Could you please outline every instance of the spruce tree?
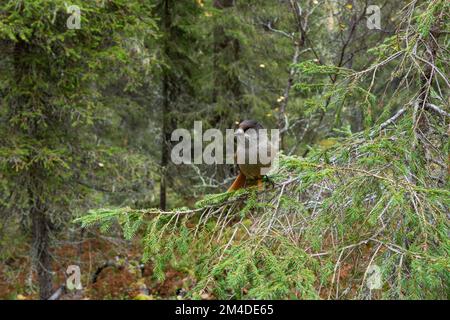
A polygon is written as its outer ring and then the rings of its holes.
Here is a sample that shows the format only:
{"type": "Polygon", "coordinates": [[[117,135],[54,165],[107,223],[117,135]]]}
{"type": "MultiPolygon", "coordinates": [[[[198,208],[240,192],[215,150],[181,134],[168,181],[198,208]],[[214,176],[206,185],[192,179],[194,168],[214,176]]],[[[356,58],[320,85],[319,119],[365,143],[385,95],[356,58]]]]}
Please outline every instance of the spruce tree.
{"type": "Polygon", "coordinates": [[[97,141],[94,129],[98,120],[106,115],[107,105],[103,104],[99,96],[100,90],[112,80],[121,78],[133,69],[133,61],[126,44],[128,38],[137,34],[148,34],[155,31],[154,22],[149,15],[151,7],[146,2],[136,1],[72,1],[72,8],[67,8],[64,1],[31,0],[27,1],[7,1],[1,5],[0,18],[1,67],[0,78],[0,176],[2,180],[2,204],[10,211],[23,214],[22,218],[31,223],[34,266],[39,282],[39,292],[42,299],[48,298],[52,292],[52,274],[51,237],[71,215],[72,203],[84,199],[88,190],[81,184],[96,178],[93,172],[102,171],[109,151],[97,141]]]}

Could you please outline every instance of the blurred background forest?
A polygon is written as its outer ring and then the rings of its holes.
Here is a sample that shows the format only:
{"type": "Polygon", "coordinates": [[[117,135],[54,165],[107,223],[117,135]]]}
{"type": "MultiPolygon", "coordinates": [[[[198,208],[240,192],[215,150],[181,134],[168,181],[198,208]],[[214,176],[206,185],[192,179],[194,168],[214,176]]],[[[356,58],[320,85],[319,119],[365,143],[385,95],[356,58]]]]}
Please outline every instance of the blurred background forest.
{"type": "Polygon", "coordinates": [[[449,2],[444,0],[411,1],[365,0],[69,0],[1,0],[0,5],[0,299],[47,299],[60,288],[58,298],[99,299],[248,299],[448,299],[450,293],[448,156],[449,138],[449,2]],[[233,129],[243,119],[257,119],[267,128],[280,128],[282,135],[281,166],[265,191],[247,190],[231,195],[224,193],[237,175],[237,168],[230,165],[174,165],[170,160],[172,130],[179,128],[193,129],[194,121],[202,121],[203,128],[233,129]],[[81,267],[83,289],[69,294],[63,290],[69,264],[81,267]],[[372,288],[366,284],[374,266],[379,267],[381,285],[372,288]],[[80,9],[80,27],[70,28],[78,16],[66,6],[74,5],[80,9]],[[380,8],[379,27],[373,10],[369,6],[380,8]]]}

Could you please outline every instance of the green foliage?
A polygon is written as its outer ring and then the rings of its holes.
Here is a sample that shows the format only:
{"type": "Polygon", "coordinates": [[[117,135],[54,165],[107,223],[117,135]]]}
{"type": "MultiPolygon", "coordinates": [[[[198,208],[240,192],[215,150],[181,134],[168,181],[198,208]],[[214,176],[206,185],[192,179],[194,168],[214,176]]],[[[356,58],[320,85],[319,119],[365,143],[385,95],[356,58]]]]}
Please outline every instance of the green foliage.
{"type": "MultiPolygon", "coordinates": [[[[419,36],[427,38],[435,23],[439,24],[444,1],[433,1],[427,6],[410,7],[416,25],[398,28],[396,37],[388,37],[369,52],[375,54],[373,64],[362,71],[355,71],[343,65],[305,59],[295,65],[297,94],[306,98],[298,114],[313,116],[318,111],[332,119],[334,138],[309,148],[308,156],[282,155],[279,168],[272,177],[276,187],[261,192],[251,189],[229,194],[208,195],[191,210],[175,210],[168,212],[127,210],[117,209],[116,219],[127,237],[137,232],[136,225],[123,218],[129,215],[136,221],[145,221],[142,240],[144,248],[143,261],[154,261],[156,279],[163,279],[165,267],[171,266],[194,274],[198,282],[189,291],[188,297],[201,298],[204,293],[223,299],[346,299],[360,298],[419,299],[447,299],[449,293],[450,251],[448,210],[450,195],[445,161],[449,143],[444,131],[448,124],[447,117],[420,108],[424,94],[434,90],[434,96],[427,95],[428,99],[445,109],[444,97],[434,89],[445,85],[435,78],[430,86],[416,84],[425,72],[429,72],[428,66],[419,64],[429,53],[428,43],[417,41],[419,36]],[[355,131],[345,121],[351,103],[362,109],[365,127],[355,131]],[[392,71],[397,77],[406,73],[412,80],[392,90],[376,82],[377,78],[393,80],[392,71]],[[381,287],[372,289],[368,284],[369,268],[379,266],[381,287]],[[401,116],[391,118],[399,108],[405,108],[401,116]],[[414,56],[407,53],[411,45],[415,46],[414,56]],[[380,104],[386,96],[391,100],[386,105],[380,104]],[[400,56],[403,61],[394,63],[400,56]]],[[[110,214],[102,218],[101,211],[79,219],[83,222],[110,220],[110,214]]],[[[241,33],[230,30],[229,34],[245,43],[245,38],[241,33]]],[[[435,64],[443,63],[440,57],[435,64]]]]}
{"type": "MultiPolygon", "coordinates": [[[[195,269],[198,282],[191,292],[192,297],[198,297],[206,290],[218,298],[246,299],[250,298],[265,299],[296,298],[307,299],[325,297],[317,285],[333,292],[336,278],[336,268],[354,262],[354,275],[340,280],[350,289],[336,297],[365,297],[365,285],[363,276],[370,260],[383,268],[383,296],[393,298],[445,298],[448,292],[449,249],[447,209],[450,194],[448,190],[415,186],[399,178],[403,176],[402,159],[408,157],[408,135],[378,137],[375,142],[352,138],[344,140],[331,150],[334,155],[333,164],[320,163],[325,158],[322,151],[313,152],[310,158],[282,157],[278,177],[281,181],[291,181],[280,195],[280,188],[254,198],[256,194],[251,192],[237,202],[243,204],[230,210],[230,205],[208,202],[209,207],[200,211],[174,211],[168,216],[162,213],[146,213],[148,224],[143,240],[145,260],[154,259],[157,278],[162,279],[167,262],[173,266],[188,264],[188,269],[195,269]],[[349,153],[355,155],[353,166],[347,166],[349,153]],[[412,198],[418,201],[414,206],[412,198]]],[[[115,212],[125,234],[134,229],[125,217],[136,215],[138,211],[129,209],[115,212]]],[[[100,212],[81,218],[85,224],[110,219],[111,212],[100,212]]]]}
{"type": "Polygon", "coordinates": [[[122,1],[70,1],[81,8],[81,30],[67,29],[67,3],[62,0],[3,1],[0,6],[0,216],[26,224],[32,208],[40,208],[48,218],[48,230],[61,230],[68,219],[89,212],[75,220],[77,226],[87,227],[100,226],[100,231],[109,234],[120,230],[126,240],[140,240],[143,248],[142,263],[151,263],[155,280],[164,281],[168,267],[195,277],[195,282],[188,290],[188,298],[202,298],[203,294],[222,299],[349,299],[357,298],[448,299],[450,270],[448,160],[448,59],[448,0],[402,2],[373,0],[383,8],[382,32],[365,28],[365,1],[315,3],[311,1],[302,2],[301,28],[289,1],[235,1],[234,7],[218,9],[213,1],[122,1]],[[243,118],[256,118],[270,129],[285,115],[289,123],[279,169],[270,178],[276,184],[261,191],[251,188],[232,193],[202,194],[223,189],[232,170],[223,166],[158,166],[172,128],[191,128],[194,120],[203,120],[203,128],[227,129],[243,118]],[[165,211],[145,208],[156,205],[158,176],[167,174],[169,207],[195,205],[193,210],[185,207],[165,211]],[[371,290],[367,287],[368,269],[376,264],[382,271],[382,288],[371,290]]]}
{"type": "MultiPolygon", "coordinates": [[[[64,1],[34,1],[7,1],[2,4],[0,15],[0,40],[2,44],[0,82],[1,109],[0,114],[0,174],[6,192],[0,197],[3,202],[14,193],[15,202],[7,204],[24,210],[32,203],[44,203],[48,211],[62,210],[66,212],[71,210],[71,199],[87,197],[93,176],[97,176],[93,185],[99,185],[104,181],[113,181],[115,168],[119,162],[130,167],[134,166],[129,155],[127,159],[121,157],[124,153],[122,149],[101,143],[101,133],[96,131],[114,112],[115,105],[101,99],[102,90],[115,81],[126,78],[127,89],[136,88],[143,79],[136,74],[143,72],[141,57],[131,55],[130,41],[134,36],[153,38],[156,34],[155,20],[148,14],[152,5],[138,1],[109,1],[102,4],[94,1],[77,1],[70,3],[81,8],[81,29],[69,29],[66,25],[69,15],[64,1]]],[[[64,222],[64,215],[54,215],[54,221],[64,222]]]]}

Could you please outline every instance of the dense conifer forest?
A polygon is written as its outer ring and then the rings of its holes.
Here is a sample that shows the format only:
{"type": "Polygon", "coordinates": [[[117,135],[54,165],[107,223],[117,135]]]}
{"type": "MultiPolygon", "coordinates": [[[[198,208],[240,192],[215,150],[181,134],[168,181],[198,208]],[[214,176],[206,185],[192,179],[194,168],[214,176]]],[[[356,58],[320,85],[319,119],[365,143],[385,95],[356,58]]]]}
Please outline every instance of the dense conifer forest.
{"type": "Polygon", "coordinates": [[[181,300],[250,299],[448,299],[450,294],[449,86],[449,1],[438,0],[0,0],[0,299],[15,300],[133,299],[138,300],[175,299],[181,300]],[[249,127],[276,132],[277,151],[271,153],[271,171],[253,176],[234,157],[235,135],[248,137],[249,127]],[[178,160],[181,138],[193,145],[182,149],[184,161],[178,160]],[[232,154],[224,157],[231,144],[232,154]]]}

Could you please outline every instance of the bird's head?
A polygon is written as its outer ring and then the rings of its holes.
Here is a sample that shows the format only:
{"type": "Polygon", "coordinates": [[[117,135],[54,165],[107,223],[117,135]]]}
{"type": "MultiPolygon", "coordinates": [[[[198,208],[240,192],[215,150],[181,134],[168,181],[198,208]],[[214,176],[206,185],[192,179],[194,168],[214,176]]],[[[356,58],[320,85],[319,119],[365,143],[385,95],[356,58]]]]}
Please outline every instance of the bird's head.
{"type": "Polygon", "coordinates": [[[239,124],[238,128],[235,132],[235,136],[237,136],[244,135],[246,131],[250,129],[255,129],[253,130],[257,131],[264,128],[260,123],[254,120],[244,120],[239,124]]]}

